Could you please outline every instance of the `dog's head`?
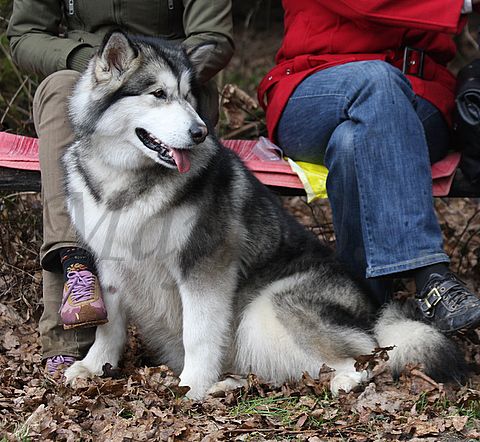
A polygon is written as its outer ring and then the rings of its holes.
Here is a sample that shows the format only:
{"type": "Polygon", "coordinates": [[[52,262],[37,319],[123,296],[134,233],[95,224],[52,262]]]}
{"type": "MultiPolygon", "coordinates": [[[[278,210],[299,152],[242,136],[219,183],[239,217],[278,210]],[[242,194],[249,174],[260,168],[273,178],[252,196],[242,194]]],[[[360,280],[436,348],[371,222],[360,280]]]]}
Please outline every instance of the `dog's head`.
{"type": "Polygon", "coordinates": [[[107,35],[98,53],[93,58],[77,84],[70,100],[70,116],[77,137],[95,137],[97,145],[103,145],[102,157],[117,166],[125,168],[141,167],[153,161],[169,169],[177,169],[180,173],[188,172],[192,161],[208,134],[207,124],[199,115],[199,89],[195,79],[195,73],[186,53],[179,47],[165,41],[154,39],[130,38],[122,32],[115,31],[107,35]]]}

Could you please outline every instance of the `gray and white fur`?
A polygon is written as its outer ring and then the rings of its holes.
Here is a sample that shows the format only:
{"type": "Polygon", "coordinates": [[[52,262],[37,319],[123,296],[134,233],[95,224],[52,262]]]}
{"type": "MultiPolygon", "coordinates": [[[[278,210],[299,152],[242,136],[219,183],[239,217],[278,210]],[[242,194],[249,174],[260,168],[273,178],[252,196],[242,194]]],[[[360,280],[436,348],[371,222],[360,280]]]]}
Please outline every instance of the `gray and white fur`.
{"type": "Polygon", "coordinates": [[[371,353],[374,347],[395,345],[390,363],[397,376],[407,362],[422,363],[436,379],[462,379],[464,362],[452,343],[434,328],[416,320],[396,305],[385,308],[377,320],[370,298],[315,237],[283,210],[276,197],[250,174],[234,154],[222,146],[207,127],[194,71],[185,51],[160,40],[131,38],[117,31],[110,34],[76,86],[69,106],[76,139],[64,155],[68,209],[83,244],[95,254],[109,322],[97,328],[95,342],[85,358],[65,371],[69,382],[80,376],[101,375],[104,364],[117,365],[124,349],[128,321],[135,323],[158,363],[169,365],[190,388],[188,396],[197,399],[204,397],[226,371],[241,374],[253,372],[266,381],[277,384],[300,377],[305,370],[315,376],[324,363],[335,370],[331,383],[332,392],[348,391],[368,378],[368,373],[354,370],[354,357],[371,353]]]}

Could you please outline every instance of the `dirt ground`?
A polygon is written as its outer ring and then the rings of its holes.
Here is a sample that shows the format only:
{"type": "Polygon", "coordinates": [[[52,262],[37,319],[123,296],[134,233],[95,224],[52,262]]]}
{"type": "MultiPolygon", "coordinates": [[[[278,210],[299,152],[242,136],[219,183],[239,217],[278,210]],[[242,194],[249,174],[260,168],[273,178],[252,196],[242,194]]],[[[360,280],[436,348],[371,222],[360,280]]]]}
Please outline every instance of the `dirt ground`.
{"type": "MultiPolygon", "coordinates": [[[[75,389],[65,387],[60,380],[46,376],[41,363],[41,352],[37,325],[41,312],[41,273],[38,260],[38,251],[41,241],[41,203],[38,193],[0,194],[0,441],[177,441],[271,441],[298,440],[314,442],[325,441],[375,441],[398,440],[447,441],[480,440],[480,335],[474,332],[455,338],[471,367],[472,375],[466,386],[438,384],[424,375],[420,367],[411,366],[398,382],[394,382],[388,372],[377,367],[378,374],[369,384],[353,392],[332,398],[328,390],[329,371],[324,368],[317,373],[305,373],[301,381],[276,388],[263,384],[252,375],[247,388],[199,402],[187,400],[174,375],[165,367],[146,367],[141,340],[132,328],[128,348],[120,372],[105,373],[112,376],[81,382],[75,389]]],[[[480,201],[471,199],[436,199],[436,206],[444,235],[446,250],[452,257],[452,266],[470,286],[480,292],[480,201]]],[[[254,97],[254,86],[272,63],[279,29],[270,30],[242,40],[243,50],[232,62],[221,82],[235,83],[254,97]]],[[[327,201],[307,205],[302,198],[283,198],[285,206],[303,223],[323,240],[335,246],[330,210],[327,201]]],[[[254,110],[247,114],[241,128],[251,122],[250,128],[233,134],[238,137],[258,135],[263,131],[261,112],[254,110]]],[[[413,285],[403,281],[398,287],[397,296],[404,297],[413,295],[413,285]]],[[[224,136],[238,129],[228,127],[225,117],[220,128],[224,136]]],[[[379,362],[382,355],[377,355],[371,363],[379,362]]]]}

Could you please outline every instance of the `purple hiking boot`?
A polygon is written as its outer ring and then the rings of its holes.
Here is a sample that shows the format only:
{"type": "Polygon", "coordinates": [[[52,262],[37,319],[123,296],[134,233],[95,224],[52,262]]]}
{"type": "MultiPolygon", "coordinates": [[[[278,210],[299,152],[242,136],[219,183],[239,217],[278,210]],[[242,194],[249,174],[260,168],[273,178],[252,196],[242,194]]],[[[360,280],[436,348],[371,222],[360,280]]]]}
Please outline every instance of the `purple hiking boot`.
{"type": "Polygon", "coordinates": [[[68,329],[84,327],[90,327],[102,324],[108,322],[106,309],[101,294],[98,278],[89,270],[81,264],[73,264],[69,269],[67,273],[67,279],[64,285],[63,297],[62,304],[60,308],[60,315],[63,322],[64,329],[68,329]]]}
{"type": "Polygon", "coordinates": [[[58,355],[48,358],[46,361],[46,371],[50,376],[54,376],[58,373],[63,373],[64,370],[70,366],[75,362],[77,358],[69,356],[58,355]]]}

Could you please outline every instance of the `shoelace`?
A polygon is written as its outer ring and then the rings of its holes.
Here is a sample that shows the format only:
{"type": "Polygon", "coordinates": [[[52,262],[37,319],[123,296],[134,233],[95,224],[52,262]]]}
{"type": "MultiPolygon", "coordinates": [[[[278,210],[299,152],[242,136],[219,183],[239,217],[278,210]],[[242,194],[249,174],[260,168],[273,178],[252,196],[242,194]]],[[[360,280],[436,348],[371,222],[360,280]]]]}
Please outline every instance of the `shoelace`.
{"type": "Polygon", "coordinates": [[[67,283],[68,289],[65,293],[62,302],[62,307],[70,295],[74,302],[80,302],[88,300],[92,297],[94,293],[95,283],[94,279],[95,277],[90,271],[86,270],[72,270],[67,273],[67,283]]]}
{"type": "Polygon", "coordinates": [[[61,365],[68,366],[73,364],[76,360],[74,357],[68,356],[59,355],[52,357],[47,360],[47,370],[50,375],[54,375],[61,365]]]}
{"type": "MultiPolygon", "coordinates": [[[[469,294],[464,285],[455,275],[451,273],[444,274],[444,278],[455,283],[455,285],[449,288],[445,293],[441,295],[444,302],[448,305],[453,309],[463,301],[468,298],[469,294]]],[[[441,279],[435,278],[432,282],[431,287],[435,287],[437,282],[441,282],[441,279]]]]}

